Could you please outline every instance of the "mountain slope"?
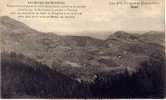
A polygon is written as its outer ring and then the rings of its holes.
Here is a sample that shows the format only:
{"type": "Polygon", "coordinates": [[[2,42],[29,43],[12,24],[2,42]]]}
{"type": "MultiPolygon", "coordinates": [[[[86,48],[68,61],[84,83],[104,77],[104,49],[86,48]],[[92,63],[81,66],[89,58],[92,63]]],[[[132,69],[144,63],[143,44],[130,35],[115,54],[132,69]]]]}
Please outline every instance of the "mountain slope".
{"type": "Polygon", "coordinates": [[[141,67],[141,63],[150,59],[150,55],[154,54],[156,52],[164,52],[164,47],[154,43],[147,43],[140,39],[141,36],[136,36],[126,32],[118,31],[111,35],[105,40],[94,39],[87,36],[60,36],[55,34],[49,33],[44,33],[36,31],[21,23],[8,17],[0,17],[0,32],[2,37],[1,40],[1,44],[2,50],[7,51],[13,51],[17,53],[23,54],[28,57],[35,59],[35,60],[44,63],[42,64],[47,64],[50,68],[55,69],[60,72],[71,77],[72,78],[77,80],[81,80],[93,82],[95,78],[96,73],[101,72],[116,70],[123,69],[127,68],[131,73],[136,71],[137,68],[141,67]],[[9,29],[11,31],[5,31],[9,29]],[[16,30],[22,30],[20,31],[14,31],[16,30]],[[2,28],[5,27],[5,30],[2,28]]]}
{"type": "Polygon", "coordinates": [[[164,32],[150,31],[151,32],[147,32],[140,36],[140,38],[141,40],[146,42],[149,43],[155,43],[160,45],[165,46],[165,33],[164,32]]]}
{"type": "Polygon", "coordinates": [[[5,55],[3,59],[3,75],[6,77],[3,85],[5,85],[3,95],[8,97],[7,93],[16,98],[15,94],[20,94],[16,96],[18,97],[21,93],[22,97],[31,96],[46,98],[48,97],[55,98],[62,98],[70,97],[72,98],[78,97],[86,98],[84,97],[101,98],[127,98],[131,97],[136,98],[140,97],[149,98],[153,97],[158,98],[163,97],[163,79],[162,75],[164,75],[163,68],[164,68],[165,56],[164,58],[165,51],[164,47],[158,43],[151,40],[147,43],[149,35],[148,34],[147,40],[143,35],[136,35],[121,31],[118,31],[110,35],[106,40],[102,40],[88,37],[89,36],[61,36],[54,33],[44,33],[36,31],[30,28],[26,25],[22,23],[12,19],[8,17],[0,17],[0,23],[1,45],[2,51],[9,52],[16,52],[16,54],[22,54],[28,58],[32,59],[36,62],[42,62],[39,65],[34,62],[31,66],[32,61],[26,60],[20,56],[16,56],[5,55]],[[30,83],[33,88],[26,84],[20,82],[25,82],[30,83]],[[34,80],[39,79],[39,83],[33,80],[32,75],[35,76],[34,80]],[[40,91],[38,92],[32,92],[32,96],[30,93],[31,89],[34,91],[40,91]],[[13,80],[15,76],[20,81],[13,80]],[[24,90],[23,86],[29,87],[24,90]],[[9,83],[6,79],[12,80],[9,83]],[[48,95],[43,97],[43,93],[48,95]],[[47,66],[43,70],[43,66],[47,66]],[[48,79],[48,83],[44,82],[48,79]],[[72,89],[72,92],[67,92],[72,89]],[[66,92],[62,91],[63,88],[66,92]],[[145,38],[143,40],[141,36],[145,38]],[[27,74],[31,72],[31,75],[27,74]],[[14,85],[10,85],[11,82],[14,85]],[[58,94],[57,91],[61,91],[58,94]],[[34,67],[34,65],[39,67],[34,67]],[[20,73],[23,71],[25,73],[20,73]],[[20,88],[18,87],[20,84],[20,88]]]}
{"type": "Polygon", "coordinates": [[[38,61],[48,65],[50,68],[54,68],[63,73],[70,76],[74,76],[76,79],[81,77],[81,79],[85,79],[90,76],[91,80],[95,76],[94,73],[109,70],[113,70],[119,68],[127,67],[129,70],[134,71],[136,67],[140,67],[140,63],[144,61],[148,60],[150,55],[156,52],[163,52],[163,47],[156,44],[146,43],[140,39],[140,36],[136,36],[126,32],[118,31],[111,35],[105,40],[101,40],[92,38],[85,36],[61,36],[51,33],[44,33],[36,31],[30,28],[26,25],[22,23],[5,16],[0,18],[0,24],[1,28],[0,32],[2,37],[1,40],[1,44],[2,50],[7,51],[12,51],[23,54],[38,61]],[[5,31],[4,29],[5,26],[5,31]]]}
{"type": "Polygon", "coordinates": [[[2,73],[1,80],[2,78],[2,98],[67,98],[74,97],[79,98],[83,96],[85,97],[90,95],[90,92],[89,94],[87,90],[85,93],[85,88],[81,86],[80,85],[79,83],[73,80],[72,80],[68,77],[53,70],[52,70],[48,67],[47,66],[37,62],[22,55],[19,55],[13,52],[9,53],[3,52],[2,54],[1,52],[2,60],[1,58],[2,65],[1,69],[2,73]]]}

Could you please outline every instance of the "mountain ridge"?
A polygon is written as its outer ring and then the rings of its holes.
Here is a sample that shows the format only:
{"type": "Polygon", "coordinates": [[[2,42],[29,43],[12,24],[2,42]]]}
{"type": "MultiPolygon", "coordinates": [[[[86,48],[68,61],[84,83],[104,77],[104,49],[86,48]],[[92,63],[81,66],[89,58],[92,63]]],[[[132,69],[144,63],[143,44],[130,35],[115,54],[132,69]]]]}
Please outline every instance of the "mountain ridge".
{"type": "MultiPolygon", "coordinates": [[[[13,22],[6,20],[6,25],[3,24],[3,21],[0,21],[0,30],[1,40],[0,44],[1,48],[1,52],[15,52],[16,54],[9,55],[3,56],[8,58],[12,57],[12,60],[9,59],[5,60],[3,58],[3,67],[1,68],[6,68],[2,75],[7,78],[3,79],[10,79],[10,84],[13,82],[17,84],[12,87],[13,85],[5,84],[4,89],[8,89],[11,85],[11,90],[5,90],[7,94],[12,91],[16,89],[16,91],[12,92],[11,95],[19,96],[19,90],[25,92],[30,93],[30,96],[46,96],[42,93],[47,93],[47,97],[54,98],[58,97],[67,98],[67,97],[76,98],[73,94],[77,94],[78,98],[84,98],[88,97],[97,98],[141,98],[149,98],[153,97],[158,98],[163,98],[163,80],[160,74],[164,75],[163,70],[165,67],[164,63],[165,61],[165,55],[164,57],[165,50],[164,46],[159,43],[163,43],[163,41],[160,41],[161,37],[157,38],[157,42],[148,39],[150,35],[146,36],[135,34],[131,34],[127,32],[122,31],[118,31],[110,35],[107,39],[103,40],[98,39],[87,36],[61,36],[53,33],[49,33],[39,32],[32,29],[22,23],[18,22],[18,26],[16,20],[13,21],[15,26],[13,29],[13,22]],[[24,56],[29,59],[33,59],[35,62],[39,62],[38,68],[32,68],[28,69],[30,75],[26,71],[28,66],[36,66],[36,64],[29,64],[32,62],[22,59],[22,57],[15,55],[17,54],[25,55],[24,56]],[[70,80],[63,82],[61,75],[65,77],[67,76],[70,80]],[[52,77],[57,77],[58,83],[54,87],[55,80],[52,80],[52,77]],[[49,70],[39,70],[45,64],[49,70]],[[70,83],[74,82],[78,83],[75,89],[75,85],[71,84],[65,84],[69,82],[70,83]],[[47,75],[50,71],[56,71],[55,74],[47,75]],[[35,74],[35,80],[39,79],[39,83],[33,80],[33,74],[35,74]],[[18,83],[12,79],[16,79],[12,77],[19,77],[18,83]],[[28,81],[31,85],[21,83],[23,81],[28,81]],[[22,85],[29,87],[24,90],[24,87],[22,85]],[[25,76],[28,78],[20,78],[20,77],[25,76]],[[67,90],[64,92],[63,87],[67,90]],[[34,88],[36,92],[32,92],[34,88]],[[59,93],[56,89],[60,89],[59,93]],[[44,85],[44,92],[42,90],[44,85]],[[61,74],[60,77],[57,73],[61,74]],[[47,80],[50,79],[47,84],[47,80]],[[17,73],[14,75],[10,74],[17,73]],[[23,71],[26,73],[21,73],[23,71]],[[39,86],[37,84],[41,83],[39,86]],[[20,87],[18,87],[20,83],[20,87]]],[[[26,98],[26,95],[22,95],[22,98],[26,98]]],[[[150,36],[150,39],[157,36],[150,36]]],[[[4,82],[8,82],[7,80],[4,82]]]]}
{"type": "MultiPolygon", "coordinates": [[[[108,37],[108,39],[104,40],[96,39],[91,37],[85,36],[60,36],[56,34],[52,33],[46,33],[34,31],[32,32],[26,30],[31,30],[28,26],[27,29],[26,29],[22,31],[15,31],[16,35],[11,35],[15,29],[8,31],[0,30],[0,32],[2,36],[1,40],[1,44],[2,50],[7,51],[13,51],[20,54],[23,54],[38,61],[48,65],[49,67],[54,69],[54,68],[63,73],[72,76],[72,77],[86,79],[90,73],[92,79],[94,78],[92,78],[96,72],[104,71],[106,69],[110,70],[114,70],[117,67],[123,67],[128,66],[128,69],[133,70],[137,67],[140,66],[139,64],[144,61],[149,59],[149,56],[157,51],[159,51],[163,52],[163,47],[157,44],[156,43],[157,46],[147,43],[140,41],[140,36],[135,35],[122,31],[118,31],[108,37]],[[23,31],[27,35],[19,35],[17,34],[22,34],[23,31]],[[74,68],[76,67],[74,66],[80,66],[78,67],[74,68]],[[79,75],[75,75],[78,74],[79,72],[79,75]],[[152,50],[150,49],[153,48],[152,50]]],[[[12,20],[11,17],[10,20],[12,20]]]]}

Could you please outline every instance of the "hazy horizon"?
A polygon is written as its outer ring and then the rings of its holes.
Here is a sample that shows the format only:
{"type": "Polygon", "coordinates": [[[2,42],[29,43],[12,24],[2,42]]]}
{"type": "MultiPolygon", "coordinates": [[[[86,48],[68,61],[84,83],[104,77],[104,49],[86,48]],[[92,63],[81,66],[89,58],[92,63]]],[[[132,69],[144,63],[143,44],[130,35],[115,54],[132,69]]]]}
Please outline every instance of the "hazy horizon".
{"type": "MultiPolygon", "coordinates": [[[[114,30],[96,31],[97,30],[91,31],[87,31],[73,32],[67,32],[53,31],[43,31],[36,29],[29,25],[23,22],[16,19],[9,17],[11,16],[5,16],[8,17],[16,21],[20,22],[24,24],[28,27],[37,31],[42,32],[48,34],[50,33],[59,35],[64,36],[69,36],[67,35],[74,36],[87,36],[100,39],[105,39],[112,34],[118,31],[122,31],[127,32],[131,34],[141,34],[149,32],[153,32],[151,33],[156,32],[163,32],[165,31],[153,30],[140,31],[142,30],[132,31],[120,30],[116,30],[112,31],[114,30]]],[[[6,17],[4,16],[0,16],[1,17],[6,17]]]]}

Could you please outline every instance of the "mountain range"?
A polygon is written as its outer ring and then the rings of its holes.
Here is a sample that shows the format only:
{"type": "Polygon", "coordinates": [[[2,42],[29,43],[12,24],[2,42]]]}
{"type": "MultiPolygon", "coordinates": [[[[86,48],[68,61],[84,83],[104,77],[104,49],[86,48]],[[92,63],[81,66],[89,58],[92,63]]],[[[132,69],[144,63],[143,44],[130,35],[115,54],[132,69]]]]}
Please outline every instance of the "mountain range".
{"type": "Polygon", "coordinates": [[[1,41],[0,45],[2,49],[0,50],[7,52],[14,52],[17,54],[21,54],[36,61],[46,65],[51,69],[57,72],[69,77],[69,78],[78,82],[84,82],[89,84],[93,84],[96,80],[101,79],[102,73],[108,73],[113,76],[120,73],[126,73],[126,70],[131,75],[138,72],[138,70],[142,68],[142,63],[149,62],[152,58],[157,59],[154,57],[164,58],[165,49],[164,40],[165,40],[164,36],[164,32],[151,31],[143,34],[131,34],[127,32],[122,31],[118,31],[114,33],[109,36],[104,40],[94,38],[86,36],[62,36],[55,33],[46,33],[37,31],[31,28],[23,23],[6,16],[2,16],[0,19],[0,31],[1,41]]]}

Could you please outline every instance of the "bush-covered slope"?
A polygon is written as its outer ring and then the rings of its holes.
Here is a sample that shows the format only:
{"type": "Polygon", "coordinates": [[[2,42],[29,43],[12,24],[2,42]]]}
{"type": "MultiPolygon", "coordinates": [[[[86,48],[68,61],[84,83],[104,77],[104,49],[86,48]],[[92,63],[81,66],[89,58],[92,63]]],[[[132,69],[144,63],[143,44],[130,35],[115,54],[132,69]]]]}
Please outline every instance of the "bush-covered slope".
{"type": "Polygon", "coordinates": [[[2,53],[1,54],[2,58],[1,59],[2,65],[1,69],[2,81],[2,98],[68,98],[73,97],[71,98],[85,97],[89,95],[90,95],[78,82],[70,79],[70,78],[63,75],[57,72],[52,70],[48,67],[47,66],[37,62],[22,55],[17,55],[17,54],[12,52],[12,53],[9,54],[4,52],[2,53]]]}
{"type": "Polygon", "coordinates": [[[91,90],[94,96],[98,98],[141,98],[164,98],[166,95],[165,75],[165,59],[163,54],[161,52],[160,54],[156,53],[150,56],[150,60],[143,62],[139,68],[133,73],[129,73],[131,72],[126,69],[113,71],[102,72],[97,74],[97,77],[92,86],[91,84],[91,90]]]}
{"type": "Polygon", "coordinates": [[[0,18],[0,30],[1,40],[0,45],[2,50],[10,52],[13,51],[17,53],[16,55],[12,53],[10,54],[2,53],[2,62],[3,96],[6,97],[24,97],[28,96],[45,98],[50,97],[52,98],[69,97],[75,98],[76,97],[110,98],[132,97],[139,98],[149,98],[153,97],[158,98],[163,98],[163,91],[165,88],[163,84],[165,71],[165,54],[164,56],[165,49],[163,45],[163,35],[159,35],[158,33],[154,32],[146,34],[138,34],[136,35],[121,31],[118,31],[111,35],[105,40],[96,39],[85,36],[60,36],[53,33],[45,33],[36,31],[21,23],[17,21],[5,16],[0,18]],[[31,92],[31,90],[40,92],[31,92]],[[26,56],[18,55],[18,54],[22,54],[26,56]],[[25,86],[27,88],[22,88],[25,86]]]}

